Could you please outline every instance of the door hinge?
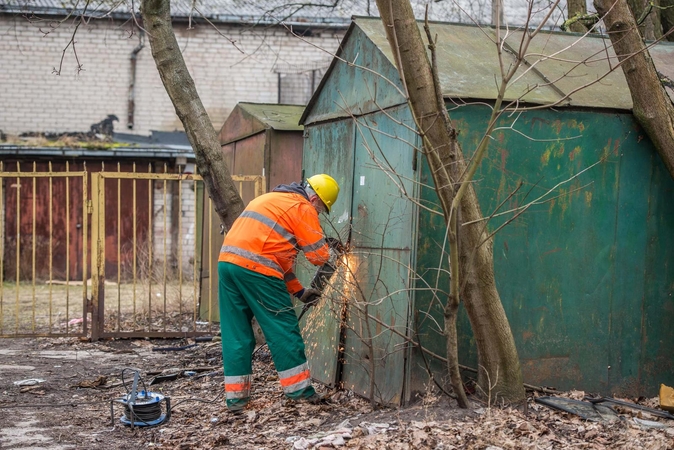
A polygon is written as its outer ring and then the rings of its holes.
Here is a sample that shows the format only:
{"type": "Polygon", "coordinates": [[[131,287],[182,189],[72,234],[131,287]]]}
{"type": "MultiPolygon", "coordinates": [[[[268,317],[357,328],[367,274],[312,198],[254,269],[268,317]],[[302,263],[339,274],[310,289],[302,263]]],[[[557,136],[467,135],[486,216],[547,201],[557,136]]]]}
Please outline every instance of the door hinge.
{"type": "Polygon", "coordinates": [[[92,214],[93,212],[93,204],[92,200],[87,200],[87,212],[88,214],[92,214]]]}

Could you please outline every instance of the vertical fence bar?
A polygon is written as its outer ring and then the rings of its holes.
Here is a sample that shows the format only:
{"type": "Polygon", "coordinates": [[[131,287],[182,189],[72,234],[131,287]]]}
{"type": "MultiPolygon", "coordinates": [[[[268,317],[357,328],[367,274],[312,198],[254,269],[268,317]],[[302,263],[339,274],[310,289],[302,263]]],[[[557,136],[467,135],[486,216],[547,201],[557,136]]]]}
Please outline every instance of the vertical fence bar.
{"type": "MultiPolygon", "coordinates": [[[[197,329],[197,306],[198,290],[197,283],[201,283],[200,276],[198,280],[198,272],[200,275],[201,271],[197,272],[197,261],[200,261],[203,266],[203,256],[200,252],[201,250],[198,246],[198,239],[196,239],[198,234],[199,224],[197,212],[198,211],[199,189],[197,189],[197,182],[195,179],[194,186],[195,195],[194,196],[195,224],[194,255],[193,274],[193,321],[195,328],[195,332],[197,329]]],[[[205,238],[202,231],[201,235],[202,247],[203,248],[203,242],[205,238]]],[[[204,213],[202,210],[202,222],[203,220],[204,213]]]]}
{"type": "Polygon", "coordinates": [[[53,320],[53,247],[53,178],[52,174],[53,172],[52,163],[50,160],[48,164],[49,178],[49,231],[49,256],[48,254],[49,262],[49,334],[52,334],[53,320]]]}
{"type": "MultiPolygon", "coordinates": [[[[70,335],[69,314],[69,299],[70,263],[70,193],[70,177],[68,174],[65,178],[65,188],[66,192],[65,205],[66,235],[66,259],[65,278],[66,314],[66,335],[70,335]]],[[[87,206],[86,201],[86,183],[83,187],[83,200],[85,215],[87,206]]],[[[86,320],[86,295],[84,301],[83,322],[83,326],[85,326],[86,320]]],[[[66,160],[66,173],[69,173],[69,162],[66,160]]],[[[86,286],[86,274],[83,278],[83,286],[86,286]]],[[[83,266],[86,266],[86,258],[83,263],[83,266]]],[[[84,231],[85,236],[84,239],[86,239],[86,231],[84,231]]],[[[84,246],[86,249],[86,241],[84,246]]]]}
{"type": "MultiPolygon", "coordinates": [[[[132,203],[133,209],[132,213],[133,221],[132,225],[133,233],[133,282],[133,319],[134,331],[138,328],[137,324],[136,301],[137,262],[137,214],[136,210],[137,206],[136,193],[136,181],[135,177],[132,181],[132,193],[133,199],[132,203]]],[[[136,173],[136,165],[134,161],[133,166],[133,173],[136,173]]]]}
{"type": "MultiPolygon", "coordinates": [[[[119,332],[121,328],[121,178],[117,178],[117,313],[117,331],[119,332]]],[[[117,163],[118,173],[122,172],[120,162],[117,163]]]]}
{"type": "Polygon", "coordinates": [[[178,227],[177,242],[174,247],[177,249],[178,255],[178,291],[179,313],[179,324],[182,324],[183,320],[182,311],[182,278],[183,274],[182,263],[182,254],[183,252],[182,247],[183,241],[182,218],[182,168],[178,171],[181,176],[178,180],[178,209],[177,213],[178,219],[178,227]]]}
{"type": "Polygon", "coordinates": [[[35,175],[36,171],[36,163],[34,160],[33,165],[32,190],[32,258],[32,333],[35,333],[36,323],[36,282],[36,229],[36,212],[37,188],[36,190],[37,178],[35,175]]]}
{"type": "Polygon", "coordinates": [[[84,172],[82,180],[83,186],[83,213],[82,222],[83,236],[82,241],[83,245],[82,256],[83,260],[82,264],[83,294],[83,333],[87,334],[87,321],[88,307],[87,303],[88,297],[88,256],[88,246],[90,241],[89,232],[89,215],[92,211],[91,205],[92,205],[91,199],[89,193],[89,174],[87,171],[86,162],[83,162],[83,172],[84,172]]]}
{"type": "Polygon", "coordinates": [[[92,178],[92,193],[94,198],[93,207],[94,211],[92,215],[92,265],[96,269],[94,271],[92,267],[92,340],[97,341],[103,331],[104,323],[105,295],[104,289],[105,275],[105,179],[102,172],[92,178]]]}
{"type": "MultiPolygon", "coordinates": [[[[152,287],[153,265],[153,213],[154,209],[152,200],[153,198],[153,184],[152,179],[148,179],[148,207],[149,211],[148,218],[148,295],[149,299],[148,304],[148,331],[152,331],[152,287]]],[[[148,165],[148,173],[152,173],[152,166],[150,162],[148,165]]]]}
{"type": "Polygon", "coordinates": [[[208,247],[209,286],[208,311],[208,316],[209,330],[211,329],[212,319],[212,310],[213,292],[213,288],[212,277],[214,277],[212,255],[212,221],[212,214],[213,208],[212,201],[209,196],[208,209],[208,229],[209,243],[208,247]]]}
{"type": "MultiPolygon", "coordinates": [[[[91,224],[92,228],[91,243],[92,260],[91,263],[92,267],[91,274],[92,283],[91,298],[91,337],[92,341],[97,341],[100,331],[96,320],[98,308],[98,266],[96,263],[99,252],[100,243],[98,239],[99,213],[100,206],[98,202],[98,188],[100,180],[99,174],[92,174],[91,182],[92,198],[92,207],[91,224]]],[[[88,283],[85,279],[83,284],[88,283]]]]}
{"type": "MultiPolygon", "coordinates": [[[[87,262],[89,239],[89,187],[87,169],[87,163],[82,163],[84,173],[82,176],[82,279],[82,333],[86,335],[88,323],[87,286],[88,277],[87,262]]],[[[66,257],[66,324],[69,322],[70,310],[70,260],[66,257]]],[[[70,214],[66,212],[66,239],[68,242],[68,256],[70,253],[70,214]]],[[[68,205],[70,201],[70,176],[66,176],[66,204],[68,205]]],[[[66,172],[70,172],[70,163],[66,160],[66,172]]],[[[68,327],[68,333],[70,333],[70,325],[65,325],[68,327]]],[[[75,254],[76,259],[79,255],[75,254]]],[[[70,211],[69,206],[67,211],[70,211]]]]}
{"type": "MultiPolygon", "coordinates": [[[[163,181],[163,249],[163,323],[163,331],[166,332],[166,325],[167,317],[166,313],[167,305],[167,300],[166,296],[167,292],[166,288],[167,276],[167,226],[167,218],[168,214],[167,205],[167,181],[165,178],[163,181]]],[[[164,162],[164,174],[167,174],[167,164],[164,162]]]]}
{"type": "Polygon", "coordinates": [[[4,266],[5,244],[5,224],[6,204],[4,194],[4,182],[5,178],[1,176],[1,173],[4,172],[4,162],[0,161],[0,207],[2,207],[2,212],[0,212],[0,334],[4,334],[4,266]]]}
{"type": "MultiPolygon", "coordinates": [[[[21,178],[17,176],[16,181],[16,211],[17,209],[16,218],[16,270],[15,268],[16,276],[16,290],[15,313],[15,334],[18,334],[19,320],[20,283],[20,239],[21,235],[20,230],[21,215],[20,204],[21,182],[21,178]]],[[[17,160],[17,173],[20,173],[20,164],[17,160]]]]}

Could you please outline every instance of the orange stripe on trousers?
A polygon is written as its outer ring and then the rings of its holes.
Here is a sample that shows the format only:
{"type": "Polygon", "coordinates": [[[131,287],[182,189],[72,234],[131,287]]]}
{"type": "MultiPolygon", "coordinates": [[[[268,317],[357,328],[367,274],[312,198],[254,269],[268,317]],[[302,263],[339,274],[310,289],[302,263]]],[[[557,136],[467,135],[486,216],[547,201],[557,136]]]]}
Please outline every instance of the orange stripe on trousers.
{"type": "Polygon", "coordinates": [[[246,390],[250,388],[250,384],[248,383],[239,383],[235,384],[225,384],[225,390],[227,391],[234,392],[238,392],[246,390]]]}
{"type": "Polygon", "coordinates": [[[309,370],[305,370],[305,371],[293,376],[285,378],[280,380],[280,384],[284,387],[286,387],[300,382],[310,378],[310,374],[309,370]]]}

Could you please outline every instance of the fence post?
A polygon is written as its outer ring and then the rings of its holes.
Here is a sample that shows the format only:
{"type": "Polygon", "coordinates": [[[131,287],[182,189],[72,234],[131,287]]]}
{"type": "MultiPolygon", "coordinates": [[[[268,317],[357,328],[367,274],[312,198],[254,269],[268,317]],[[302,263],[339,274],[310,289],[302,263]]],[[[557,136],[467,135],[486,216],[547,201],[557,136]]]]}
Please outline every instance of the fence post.
{"type": "MultiPolygon", "coordinates": [[[[104,304],[105,294],[104,289],[105,273],[105,180],[101,173],[92,174],[92,191],[93,209],[91,221],[91,246],[92,250],[91,259],[92,290],[91,299],[91,311],[92,315],[91,332],[91,341],[97,341],[104,329],[104,304]]],[[[88,282],[85,278],[84,283],[88,282]]]]}

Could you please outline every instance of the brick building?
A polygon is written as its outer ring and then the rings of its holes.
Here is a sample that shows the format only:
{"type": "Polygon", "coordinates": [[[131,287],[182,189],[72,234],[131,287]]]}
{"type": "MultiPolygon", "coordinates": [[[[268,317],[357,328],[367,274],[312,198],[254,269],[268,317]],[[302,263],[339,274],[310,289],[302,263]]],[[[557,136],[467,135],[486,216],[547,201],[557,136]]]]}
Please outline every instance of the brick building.
{"type": "MultiPolygon", "coordinates": [[[[0,128],[7,136],[29,132],[67,132],[88,131],[92,125],[114,114],[114,130],[146,136],[153,130],[166,131],[183,130],[163,87],[152,58],[149,42],[137,25],[141,15],[131,13],[131,2],[111,2],[91,0],[72,43],[73,33],[84,3],[73,0],[0,0],[0,105],[0,128]]],[[[171,0],[175,33],[188,69],[194,79],[202,101],[217,130],[238,102],[305,104],[317,86],[353,15],[377,15],[374,0],[343,0],[335,6],[308,7],[281,0],[242,1],[222,0],[171,0]]],[[[431,20],[490,23],[489,2],[435,2],[412,0],[416,15],[421,18],[428,3],[431,20]]],[[[526,0],[516,0],[504,6],[511,24],[524,23],[526,0]]],[[[334,1],[316,0],[312,5],[333,5],[334,1]]]]}
{"type": "MultiPolygon", "coordinates": [[[[77,31],[75,46],[68,46],[74,30],[66,21],[57,28],[54,24],[68,13],[66,9],[6,4],[0,10],[0,101],[0,128],[7,136],[29,132],[88,132],[91,125],[111,115],[117,116],[113,130],[148,136],[151,130],[173,131],[183,129],[157,73],[148,40],[126,13],[115,13],[112,18],[84,21],[77,31]],[[25,17],[33,13],[40,19],[25,17]]],[[[313,81],[330,62],[330,53],[337,48],[348,20],[297,29],[306,36],[301,39],[295,37],[283,26],[254,26],[244,23],[219,23],[213,26],[195,17],[191,22],[177,14],[174,29],[186,63],[214,126],[218,128],[238,101],[277,103],[280,99],[298,104],[307,102],[313,81]]]]}

